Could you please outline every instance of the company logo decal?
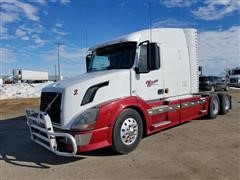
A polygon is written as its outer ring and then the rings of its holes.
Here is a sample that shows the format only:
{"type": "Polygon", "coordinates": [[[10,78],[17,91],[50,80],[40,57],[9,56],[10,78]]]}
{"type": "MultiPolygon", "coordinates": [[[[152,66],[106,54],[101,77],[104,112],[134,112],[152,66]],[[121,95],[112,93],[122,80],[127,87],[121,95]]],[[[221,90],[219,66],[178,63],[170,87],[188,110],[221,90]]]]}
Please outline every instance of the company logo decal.
{"type": "Polygon", "coordinates": [[[147,87],[150,87],[154,85],[158,85],[158,79],[154,80],[147,80],[146,83],[147,87]]]}

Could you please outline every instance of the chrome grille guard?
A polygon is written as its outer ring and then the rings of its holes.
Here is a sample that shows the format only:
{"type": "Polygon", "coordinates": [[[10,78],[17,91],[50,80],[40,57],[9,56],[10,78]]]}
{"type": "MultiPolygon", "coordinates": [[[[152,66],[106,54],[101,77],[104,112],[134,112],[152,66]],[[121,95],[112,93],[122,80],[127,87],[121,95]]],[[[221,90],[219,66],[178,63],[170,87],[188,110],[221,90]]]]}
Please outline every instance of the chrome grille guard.
{"type": "Polygon", "coordinates": [[[77,152],[77,147],[75,139],[71,134],[65,133],[54,132],[54,131],[51,120],[47,113],[34,109],[28,108],[27,107],[26,112],[27,124],[29,128],[31,135],[31,139],[36,143],[40,145],[49,150],[57,155],[61,156],[70,157],[75,156],[77,152]],[[56,137],[60,137],[65,138],[71,143],[73,150],[72,152],[63,152],[58,150],[57,147],[57,142],[56,137]]]}

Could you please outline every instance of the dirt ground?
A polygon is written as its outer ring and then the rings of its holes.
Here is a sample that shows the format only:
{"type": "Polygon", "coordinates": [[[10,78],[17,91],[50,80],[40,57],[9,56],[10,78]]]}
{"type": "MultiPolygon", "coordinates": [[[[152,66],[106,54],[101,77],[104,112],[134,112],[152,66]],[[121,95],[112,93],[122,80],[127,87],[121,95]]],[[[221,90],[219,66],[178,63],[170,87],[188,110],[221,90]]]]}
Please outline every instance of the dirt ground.
{"type": "Polygon", "coordinates": [[[0,124],[0,180],[11,179],[153,179],[151,178],[160,179],[224,179],[240,179],[240,94],[240,90],[231,90],[233,105],[231,112],[226,115],[219,115],[216,119],[212,120],[204,119],[192,121],[166,130],[144,138],[136,150],[127,155],[116,155],[108,148],[92,152],[85,153],[75,158],[69,158],[59,157],[55,155],[36,144],[31,141],[25,118],[23,115],[25,107],[30,106],[34,107],[38,106],[39,100],[35,99],[20,100],[0,101],[0,113],[1,117],[0,124]]]}

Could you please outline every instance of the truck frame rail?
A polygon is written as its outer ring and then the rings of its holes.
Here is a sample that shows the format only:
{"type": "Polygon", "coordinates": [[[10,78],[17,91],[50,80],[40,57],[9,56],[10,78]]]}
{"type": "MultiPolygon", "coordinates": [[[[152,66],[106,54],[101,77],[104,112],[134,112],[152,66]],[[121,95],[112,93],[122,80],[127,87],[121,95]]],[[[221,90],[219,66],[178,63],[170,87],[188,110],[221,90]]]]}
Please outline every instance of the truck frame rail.
{"type": "Polygon", "coordinates": [[[61,156],[70,157],[75,156],[77,152],[77,145],[75,139],[71,134],[58,132],[54,132],[53,126],[52,125],[51,120],[47,113],[35,109],[27,108],[26,111],[27,124],[30,130],[31,135],[31,139],[36,143],[49,150],[57,155],[61,156]],[[72,152],[63,152],[58,150],[57,137],[65,138],[72,146],[72,152]]]}

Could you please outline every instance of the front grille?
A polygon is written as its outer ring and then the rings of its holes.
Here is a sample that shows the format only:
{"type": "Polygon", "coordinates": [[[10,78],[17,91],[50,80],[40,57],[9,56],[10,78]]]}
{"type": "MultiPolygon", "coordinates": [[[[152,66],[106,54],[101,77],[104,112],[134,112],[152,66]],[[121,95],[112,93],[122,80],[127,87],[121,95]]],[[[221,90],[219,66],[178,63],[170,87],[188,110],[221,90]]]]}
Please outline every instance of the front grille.
{"type": "Polygon", "coordinates": [[[42,111],[46,111],[48,115],[50,116],[52,122],[55,123],[60,124],[60,117],[61,101],[62,95],[61,93],[47,92],[42,92],[41,95],[41,99],[40,110],[42,111]],[[49,108],[48,107],[50,103],[52,103],[50,107],[49,108]],[[46,110],[48,108],[47,112],[46,110]]]}
{"type": "Polygon", "coordinates": [[[238,79],[236,78],[232,78],[231,80],[230,78],[230,83],[237,83],[238,81],[238,79]]]}

